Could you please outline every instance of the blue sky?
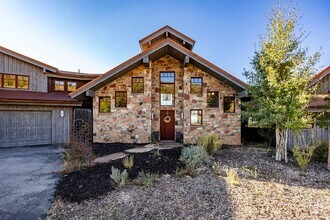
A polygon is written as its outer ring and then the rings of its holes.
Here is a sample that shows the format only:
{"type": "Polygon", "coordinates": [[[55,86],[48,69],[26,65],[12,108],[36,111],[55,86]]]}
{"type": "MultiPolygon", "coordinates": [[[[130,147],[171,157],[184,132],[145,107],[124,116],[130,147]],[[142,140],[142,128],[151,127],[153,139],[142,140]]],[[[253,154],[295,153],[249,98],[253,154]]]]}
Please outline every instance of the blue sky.
{"type": "MultiPolygon", "coordinates": [[[[217,0],[213,1],[201,0],[152,1],[96,0],[92,1],[76,0],[0,0],[0,45],[54,66],[64,70],[103,73],[125,61],[140,52],[138,40],[165,25],[169,25],[197,41],[193,51],[241,79],[245,80],[242,74],[244,68],[250,69],[249,63],[254,51],[255,46],[258,42],[258,35],[265,33],[267,20],[265,15],[270,13],[274,0],[217,0]]],[[[319,71],[330,64],[330,30],[329,26],[330,16],[330,0],[299,0],[298,4],[303,16],[301,23],[310,35],[304,43],[313,52],[322,47],[323,55],[319,64],[319,71]]]]}

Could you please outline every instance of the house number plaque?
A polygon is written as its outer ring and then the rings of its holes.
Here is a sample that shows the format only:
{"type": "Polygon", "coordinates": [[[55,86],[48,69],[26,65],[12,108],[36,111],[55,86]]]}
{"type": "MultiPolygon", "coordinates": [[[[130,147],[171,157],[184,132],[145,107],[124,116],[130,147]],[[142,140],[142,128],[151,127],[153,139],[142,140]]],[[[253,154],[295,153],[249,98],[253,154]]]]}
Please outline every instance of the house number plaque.
{"type": "Polygon", "coordinates": [[[170,116],[166,116],[165,118],[164,116],[164,122],[167,123],[171,122],[171,117],[170,116]]]}

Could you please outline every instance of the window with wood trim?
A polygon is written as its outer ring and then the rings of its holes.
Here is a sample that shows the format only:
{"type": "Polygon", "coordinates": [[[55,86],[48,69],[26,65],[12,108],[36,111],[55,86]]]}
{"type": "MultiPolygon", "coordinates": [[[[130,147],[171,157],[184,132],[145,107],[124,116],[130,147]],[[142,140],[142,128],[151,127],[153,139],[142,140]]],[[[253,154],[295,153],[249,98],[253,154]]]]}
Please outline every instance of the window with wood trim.
{"type": "Polygon", "coordinates": [[[207,94],[207,107],[213,108],[218,107],[219,107],[219,92],[215,91],[208,91],[207,94]]]}
{"type": "Polygon", "coordinates": [[[161,72],[160,75],[160,105],[167,106],[173,106],[175,103],[175,73],[173,72],[161,72]]]}
{"type": "Polygon", "coordinates": [[[142,77],[132,77],[132,93],[143,93],[144,91],[144,78],[142,77]]]}
{"type": "Polygon", "coordinates": [[[99,112],[102,113],[110,113],[111,111],[111,98],[108,96],[104,97],[99,97],[99,112]]]}
{"type": "Polygon", "coordinates": [[[190,93],[202,93],[202,85],[203,81],[202,77],[192,77],[191,80],[190,89],[190,93]]]}
{"type": "Polygon", "coordinates": [[[77,88],[77,83],[75,82],[67,82],[67,90],[71,92],[76,90],[77,88]]]}
{"type": "Polygon", "coordinates": [[[115,94],[115,107],[127,107],[127,92],[125,91],[116,91],[115,94]]]}
{"type": "Polygon", "coordinates": [[[56,80],[55,83],[55,91],[64,91],[65,90],[64,85],[65,84],[64,81],[60,81],[56,80]]]}
{"type": "Polygon", "coordinates": [[[6,88],[17,88],[16,79],[16,75],[10,74],[4,74],[3,77],[3,87],[6,88]]]}
{"type": "Polygon", "coordinates": [[[190,116],[191,126],[201,126],[202,124],[202,110],[191,110],[190,112],[190,116]]]}
{"type": "Polygon", "coordinates": [[[28,89],[29,87],[29,77],[27,76],[22,76],[18,75],[17,78],[17,88],[20,89],[28,89]]]}
{"type": "Polygon", "coordinates": [[[235,97],[224,97],[224,113],[235,113],[235,97]]]}

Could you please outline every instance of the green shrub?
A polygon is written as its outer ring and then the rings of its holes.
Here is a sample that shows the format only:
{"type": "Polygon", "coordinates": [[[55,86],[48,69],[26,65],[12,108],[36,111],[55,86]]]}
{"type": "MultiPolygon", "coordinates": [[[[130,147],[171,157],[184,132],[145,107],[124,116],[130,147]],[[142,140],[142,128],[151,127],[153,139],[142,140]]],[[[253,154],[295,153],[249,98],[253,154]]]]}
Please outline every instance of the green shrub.
{"type": "Polygon", "coordinates": [[[122,162],[125,168],[130,169],[133,167],[134,163],[134,155],[130,155],[132,156],[126,156],[122,162]]]}
{"type": "Polygon", "coordinates": [[[177,169],[175,175],[177,177],[187,176],[194,177],[198,175],[196,174],[198,174],[196,169],[190,166],[186,166],[186,167],[181,169],[177,169]]]}
{"type": "Polygon", "coordinates": [[[238,175],[237,170],[236,170],[232,168],[231,169],[227,169],[225,170],[227,177],[226,179],[228,183],[229,184],[233,186],[236,185],[238,185],[240,181],[240,179],[238,175]]]}
{"type": "Polygon", "coordinates": [[[93,163],[93,160],[95,157],[92,151],[91,147],[89,143],[76,141],[70,143],[63,153],[63,158],[65,170],[65,172],[71,172],[75,170],[78,170],[84,167],[89,166],[93,163]]]}
{"type": "Polygon", "coordinates": [[[158,148],[155,152],[154,150],[153,157],[156,158],[157,158],[161,156],[161,154],[158,148]]]}
{"type": "Polygon", "coordinates": [[[209,164],[211,163],[210,159],[203,146],[199,145],[195,145],[197,146],[194,146],[183,148],[181,153],[180,160],[185,163],[187,167],[195,169],[196,168],[203,165],[209,164]]]}
{"type": "Polygon", "coordinates": [[[128,180],[128,174],[126,170],[125,169],[122,173],[119,169],[112,167],[112,172],[110,176],[119,187],[121,187],[127,184],[128,180]]]}
{"type": "Polygon", "coordinates": [[[328,158],[328,156],[329,146],[327,142],[321,142],[316,148],[314,152],[314,156],[317,161],[323,162],[327,162],[328,158]]]}
{"type": "Polygon", "coordinates": [[[220,149],[222,145],[221,141],[219,137],[219,135],[215,134],[204,134],[199,140],[199,145],[203,146],[209,155],[211,156],[220,149]]]}
{"type": "Polygon", "coordinates": [[[143,186],[148,187],[152,186],[157,180],[158,179],[158,175],[156,174],[146,173],[143,171],[138,173],[138,177],[131,182],[134,184],[143,186]]]}
{"type": "Polygon", "coordinates": [[[295,157],[299,166],[300,167],[305,171],[306,171],[311,159],[313,155],[313,153],[316,147],[317,146],[313,145],[309,147],[307,145],[307,147],[296,145],[295,145],[292,151],[293,151],[293,154],[295,157]]]}

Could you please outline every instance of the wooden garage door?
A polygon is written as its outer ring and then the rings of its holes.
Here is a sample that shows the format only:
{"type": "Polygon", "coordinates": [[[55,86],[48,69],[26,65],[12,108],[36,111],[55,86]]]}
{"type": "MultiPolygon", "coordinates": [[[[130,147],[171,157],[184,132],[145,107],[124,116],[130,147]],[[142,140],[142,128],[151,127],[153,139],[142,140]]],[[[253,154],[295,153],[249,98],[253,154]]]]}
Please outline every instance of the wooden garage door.
{"type": "Polygon", "coordinates": [[[52,142],[51,119],[51,111],[0,111],[0,147],[19,146],[32,145],[49,144],[52,142]]]}

